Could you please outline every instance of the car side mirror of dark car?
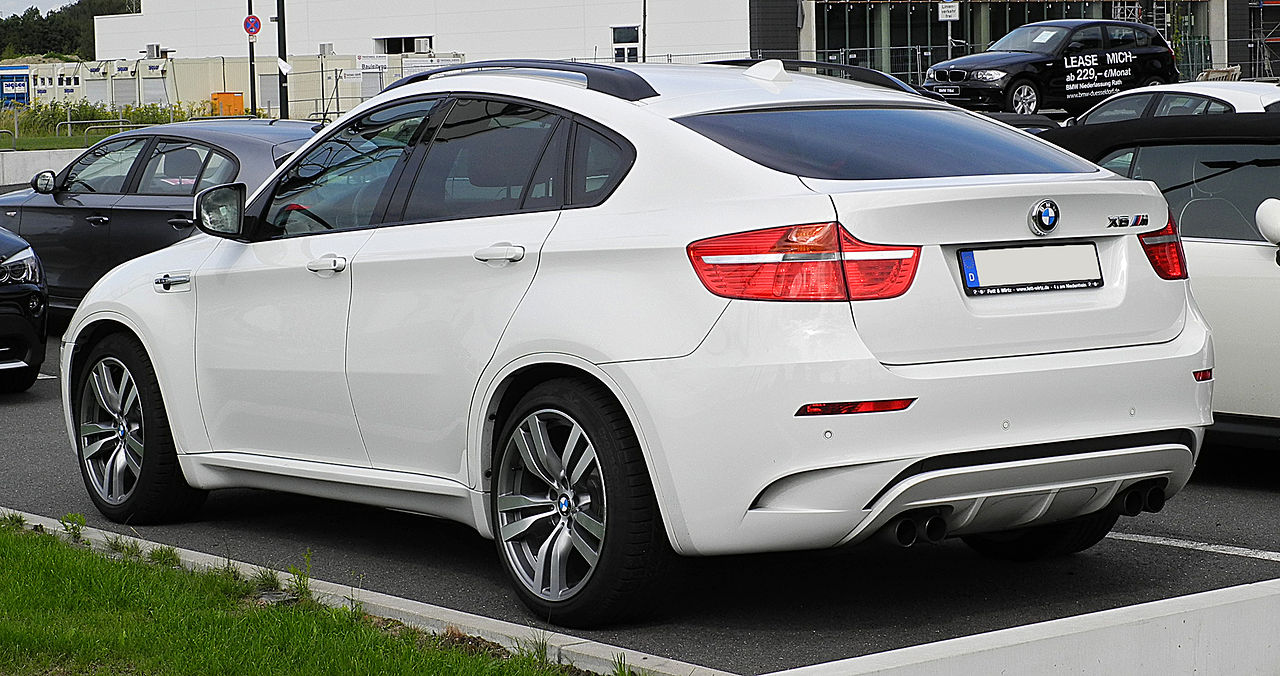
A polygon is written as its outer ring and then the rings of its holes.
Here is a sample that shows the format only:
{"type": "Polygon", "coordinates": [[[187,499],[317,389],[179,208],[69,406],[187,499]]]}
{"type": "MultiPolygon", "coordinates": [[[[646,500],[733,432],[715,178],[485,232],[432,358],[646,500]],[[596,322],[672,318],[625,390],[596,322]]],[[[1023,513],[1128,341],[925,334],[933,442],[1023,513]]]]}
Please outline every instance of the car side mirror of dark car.
{"type": "Polygon", "coordinates": [[[1067,45],[1064,51],[1064,55],[1075,55],[1085,50],[1085,46],[1082,42],[1074,41],[1067,45]]]}
{"type": "Polygon", "coordinates": [[[1063,127],[1071,127],[1075,126],[1079,123],[1078,118],[1074,117],[1068,117],[1063,123],[1063,127]]]}
{"type": "Polygon", "coordinates": [[[201,231],[214,236],[232,239],[244,239],[244,212],[247,189],[244,183],[235,183],[211,187],[199,193],[195,200],[194,214],[196,223],[201,231]]]}
{"type": "Polygon", "coordinates": [[[51,194],[55,191],[56,181],[56,174],[52,171],[47,170],[38,173],[30,180],[30,185],[37,193],[44,194],[51,194]]]}

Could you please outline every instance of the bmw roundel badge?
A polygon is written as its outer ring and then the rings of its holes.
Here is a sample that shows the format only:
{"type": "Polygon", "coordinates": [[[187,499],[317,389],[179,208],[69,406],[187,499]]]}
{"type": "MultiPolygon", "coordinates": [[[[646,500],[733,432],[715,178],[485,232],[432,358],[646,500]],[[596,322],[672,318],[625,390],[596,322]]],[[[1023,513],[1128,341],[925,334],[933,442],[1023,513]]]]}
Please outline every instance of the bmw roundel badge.
{"type": "Polygon", "coordinates": [[[1059,209],[1055,202],[1051,200],[1044,200],[1032,208],[1030,215],[1029,222],[1032,232],[1038,236],[1048,235],[1056,229],[1060,218],[1059,209]]]}

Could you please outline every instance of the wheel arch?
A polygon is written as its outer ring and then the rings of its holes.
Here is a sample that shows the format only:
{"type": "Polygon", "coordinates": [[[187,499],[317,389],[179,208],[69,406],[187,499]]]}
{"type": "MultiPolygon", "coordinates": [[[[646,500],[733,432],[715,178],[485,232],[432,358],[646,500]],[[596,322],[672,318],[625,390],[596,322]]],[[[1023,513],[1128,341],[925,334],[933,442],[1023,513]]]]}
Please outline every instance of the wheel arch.
{"type": "Polygon", "coordinates": [[[677,552],[681,551],[676,531],[671,527],[677,517],[672,502],[666,499],[660,472],[655,471],[654,456],[634,405],[617,382],[593,363],[571,355],[553,353],[526,356],[509,363],[490,378],[488,387],[478,390],[472,409],[469,466],[473,468],[472,482],[480,499],[475,506],[477,530],[487,538],[494,537],[488,495],[491,490],[493,453],[502,422],[510,413],[522,396],[538,384],[554,378],[572,378],[603,386],[623,409],[638,438],[668,540],[677,552]]]}

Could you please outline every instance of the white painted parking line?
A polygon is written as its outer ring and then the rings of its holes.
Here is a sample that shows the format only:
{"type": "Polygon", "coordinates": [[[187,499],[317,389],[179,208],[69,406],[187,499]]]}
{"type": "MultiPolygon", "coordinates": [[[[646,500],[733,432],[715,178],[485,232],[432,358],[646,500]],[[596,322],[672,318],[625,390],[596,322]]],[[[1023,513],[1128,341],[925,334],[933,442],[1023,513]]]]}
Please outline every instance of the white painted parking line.
{"type": "Polygon", "coordinates": [[[37,374],[37,380],[42,380],[57,379],[58,376],[41,373],[37,374]]]}
{"type": "Polygon", "coordinates": [[[1170,538],[1113,532],[1106,536],[1112,539],[1161,545],[1228,555],[1251,558],[1275,562],[1280,562],[1280,552],[1273,552],[1233,546],[1170,538]]]}

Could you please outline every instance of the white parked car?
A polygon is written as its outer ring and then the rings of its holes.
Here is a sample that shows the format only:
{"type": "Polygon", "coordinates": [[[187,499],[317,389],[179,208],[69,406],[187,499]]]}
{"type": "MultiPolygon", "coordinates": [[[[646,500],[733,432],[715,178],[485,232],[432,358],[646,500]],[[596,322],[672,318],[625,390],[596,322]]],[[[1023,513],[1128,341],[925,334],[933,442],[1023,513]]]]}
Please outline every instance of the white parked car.
{"type": "Polygon", "coordinates": [[[521,598],[540,617],[575,625],[615,621],[650,604],[666,557],[835,547],[883,534],[900,544],[958,536],[990,556],[1028,558],[1079,551],[1101,540],[1119,515],[1157,509],[1188,481],[1210,413],[1211,335],[1189,297],[1180,240],[1156,187],[1122,179],[1028,135],[942,103],[881,87],[786,72],[777,61],[750,66],[612,66],[555,62],[489,62],[412,77],[361,105],[306,144],[252,196],[239,184],[204,191],[196,200],[200,235],[112,270],[83,300],[64,337],[61,361],[65,415],[90,497],[108,518],[136,524],[188,516],[209,489],[250,486],[349,500],[454,519],[492,538],[521,598]]]}
{"type": "Polygon", "coordinates": [[[1169,84],[1147,86],[1112,95],[1075,119],[1068,120],[1068,125],[1091,125],[1137,119],[1236,113],[1280,112],[1280,87],[1275,83],[1247,81],[1189,81],[1169,84]]]}

